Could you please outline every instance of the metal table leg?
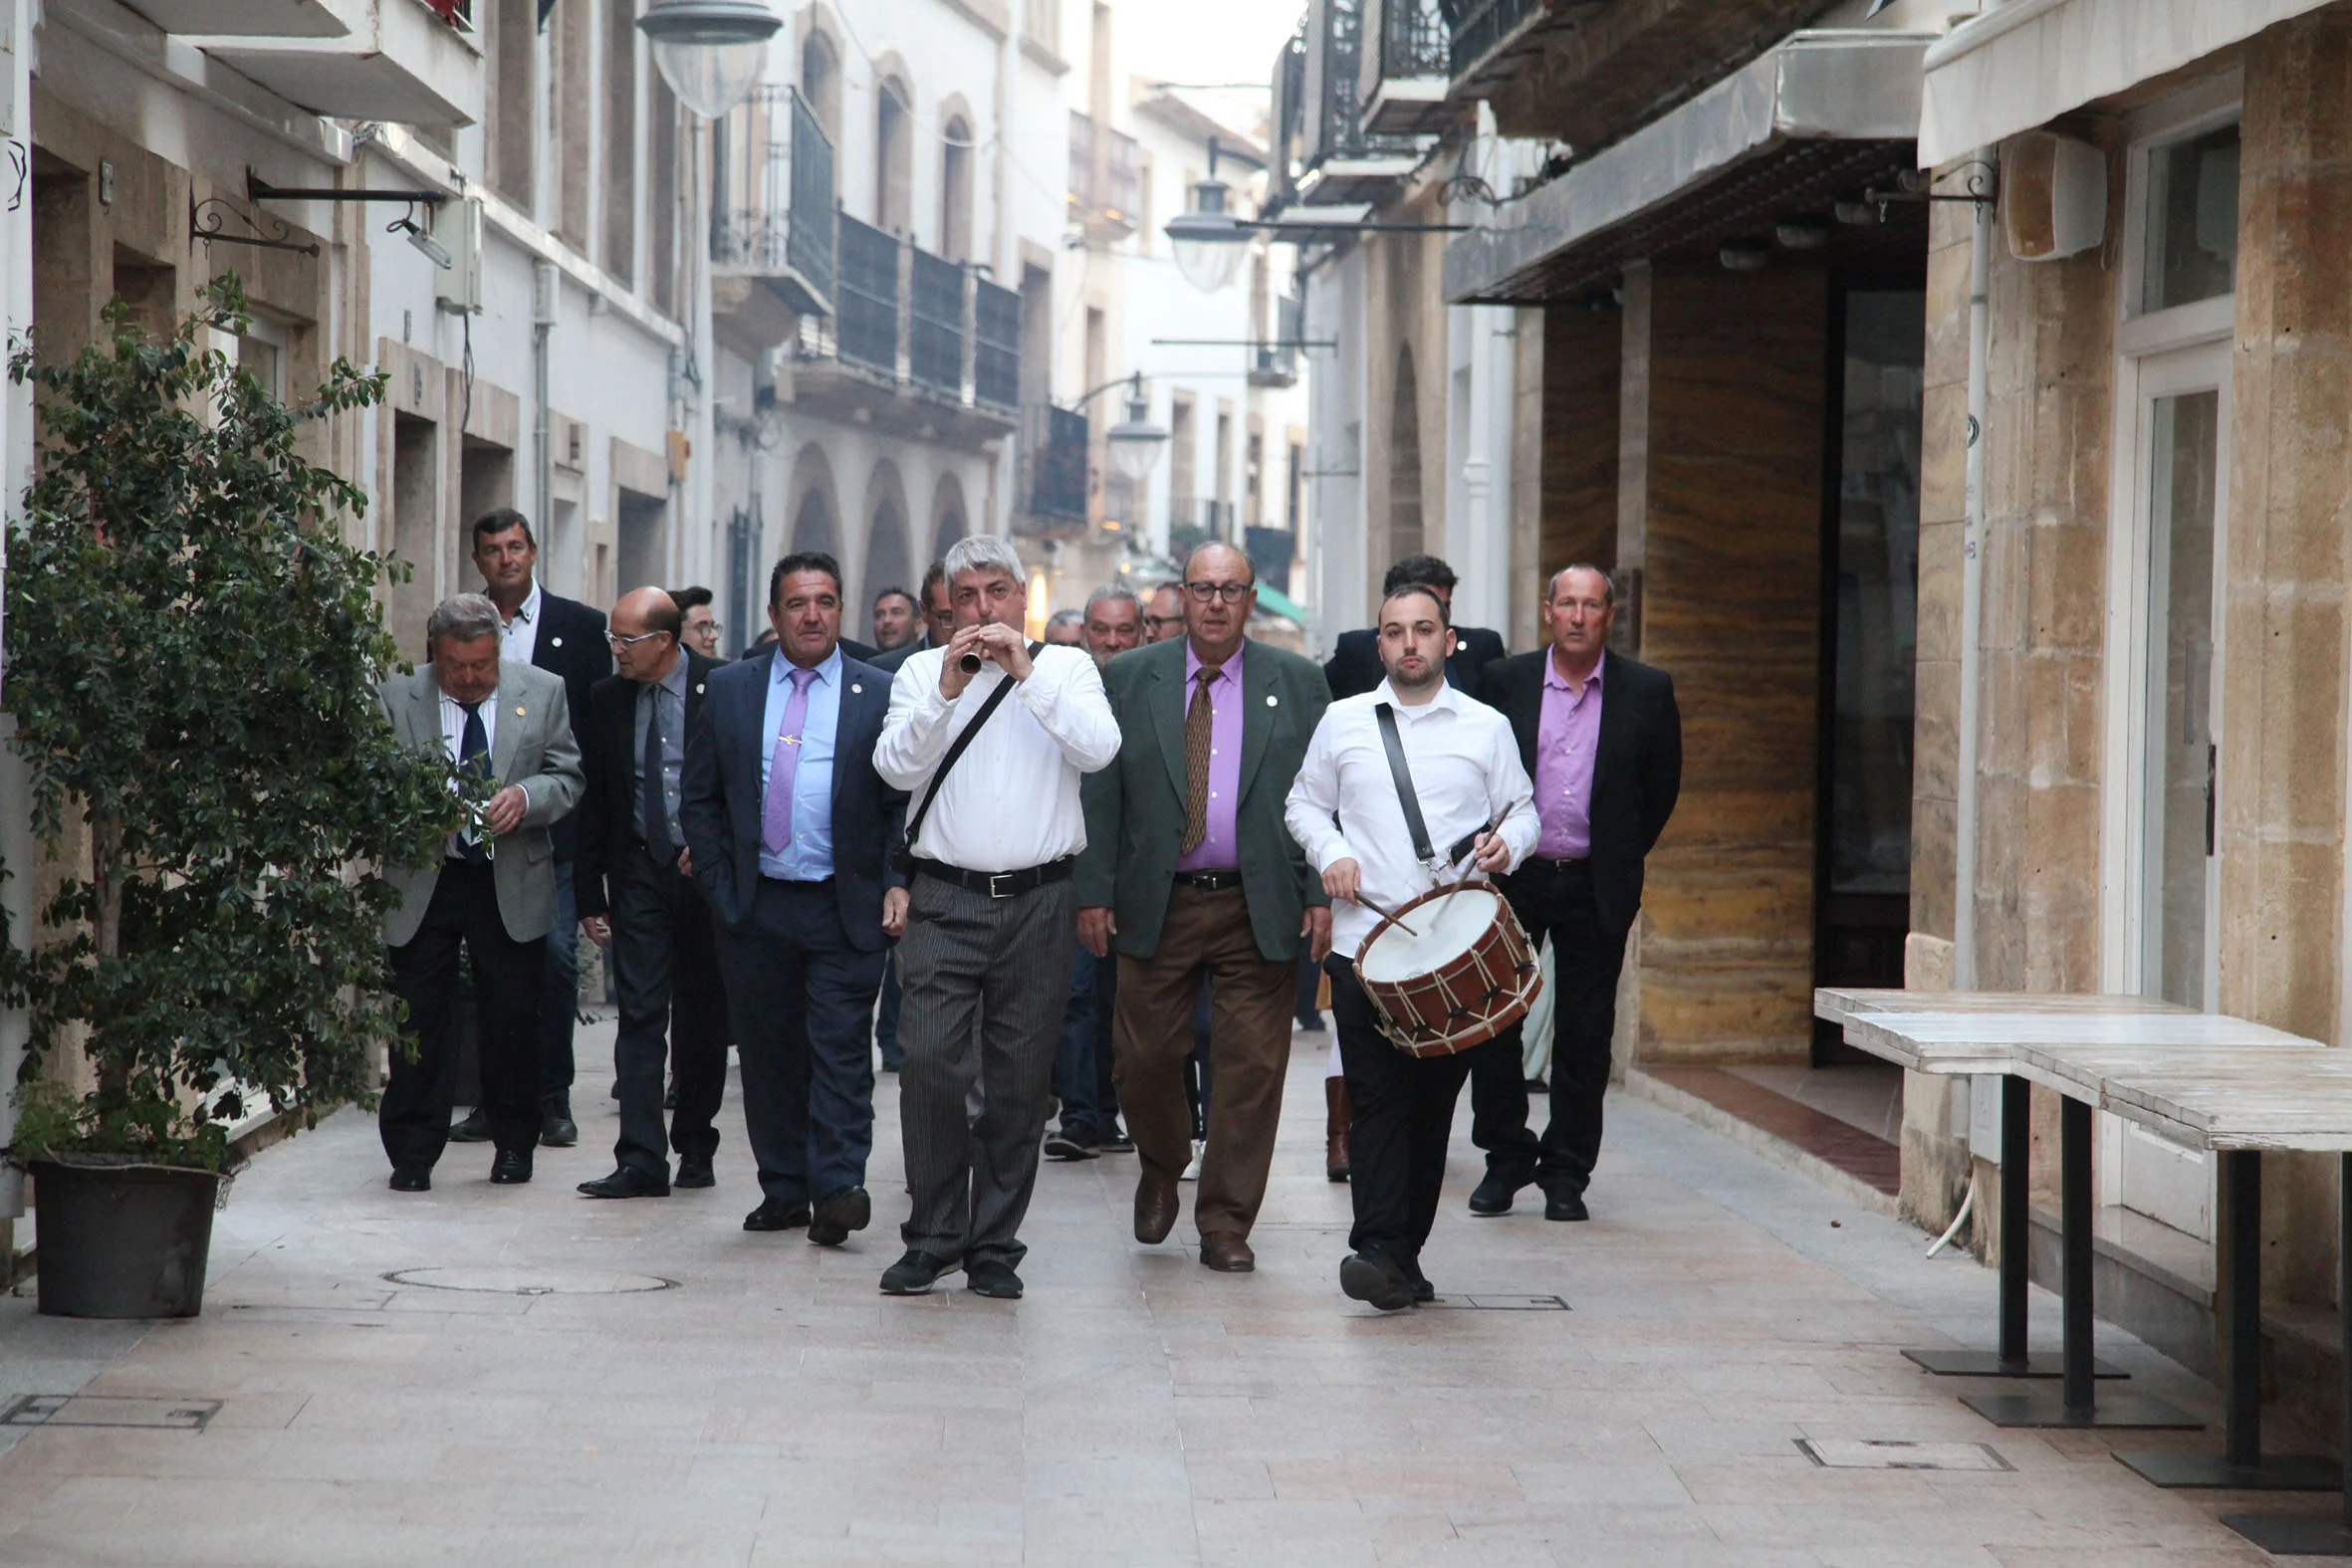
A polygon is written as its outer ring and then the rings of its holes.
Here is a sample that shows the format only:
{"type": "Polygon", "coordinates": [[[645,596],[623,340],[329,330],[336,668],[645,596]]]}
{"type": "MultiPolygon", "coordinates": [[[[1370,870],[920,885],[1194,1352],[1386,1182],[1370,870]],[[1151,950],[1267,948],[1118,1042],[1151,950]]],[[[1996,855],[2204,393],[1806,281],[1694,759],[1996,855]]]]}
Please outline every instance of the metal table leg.
{"type": "MultiPolygon", "coordinates": [[[[2222,1522],[2272,1555],[2352,1556],[2352,1466],[2346,1466],[2340,1505],[2332,1514],[2295,1516],[2243,1513],[2223,1515],[2222,1522]]],[[[2340,1156],[2339,1324],[2344,1346],[2352,1350],[2352,1153],[2340,1156]]],[[[2343,1400],[2346,1439],[2352,1442],[2352,1352],[2341,1356],[2340,1394],[2343,1400]]]]}
{"type": "Polygon", "coordinates": [[[2161,1487],[2327,1491],[2341,1485],[2341,1467],[2321,1456],[2263,1456],[2260,1426],[2260,1353],[2261,1172],[2258,1151],[2229,1151],[2221,1154],[2222,1224],[2229,1268],[2222,1304],[2226,1345],[2226,1422],[2223,1454],[2155,1451],[2115,1452],[2115,1458],[2161,1487]]]}
{"type": "Polygon", "coordinates": [[[2115,1395],[2102,1404],[2096,1400],[2094,1369],[2092,1108],[2070,1096],[2061,1101],[2061,1179],[2063,1367],[2060,1397],[2053,1400],[2047,1390],[2016,1394],[1965,1396],[1962,1402],[1998,1426],[2008,1428],[2200,1428],[2202,1424],[2170,1404],[2145,1396],[2115,1395]]]}
{"type": "MultiPolygon", "coordinates": [[[[2030,1086],[2020,1075],[2001,1075],[2001,1169],[1999,1349],[1995,1353],[1976,1350],[1908,1349],[1902,1355],[1932,1374],[1948,1376],[2019,1378],[2056,1378],[2062,1367],[2059,1357],[2031,1355],[2028,1350],[2030,1148],[2030,1086]]],[[[2128,1375],[2111,1365],[2093,1362],[2094,1376],[2118,1380],[2128,1375]]]]}

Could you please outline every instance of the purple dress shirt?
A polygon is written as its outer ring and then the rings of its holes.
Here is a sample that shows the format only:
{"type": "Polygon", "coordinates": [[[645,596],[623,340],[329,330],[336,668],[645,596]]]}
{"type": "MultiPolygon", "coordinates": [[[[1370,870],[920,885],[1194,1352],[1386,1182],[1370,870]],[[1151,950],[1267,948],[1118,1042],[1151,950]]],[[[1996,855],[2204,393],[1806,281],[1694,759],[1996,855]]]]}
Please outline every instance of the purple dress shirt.
{"type": "MultiPolygon", "coordinates": [[[[1207,686],[1212,709],[1212,745],[1205,835],[1195,851],[1179,857],[1176,868],[1182,871],[1239,868],[1236,822],[1243,740],[1243,652],[1239,647],[1207,686]]],[[[1180,717],[1189,713],[1201,663],[1188,637],[1180,717]]]]}
{"type": "Polygon", "coordinates": [[[1601,676],[1606,664],[1605,654],[1584,684],[1581,693],[1572,693],[1553,656],[1543,660],[1543,685],[1535,751],[1534,803],[1541,825],[1534,853],[1547,858],[1577,860],[1589,858],[1591,794],[1603,697],[1601,676]]]}

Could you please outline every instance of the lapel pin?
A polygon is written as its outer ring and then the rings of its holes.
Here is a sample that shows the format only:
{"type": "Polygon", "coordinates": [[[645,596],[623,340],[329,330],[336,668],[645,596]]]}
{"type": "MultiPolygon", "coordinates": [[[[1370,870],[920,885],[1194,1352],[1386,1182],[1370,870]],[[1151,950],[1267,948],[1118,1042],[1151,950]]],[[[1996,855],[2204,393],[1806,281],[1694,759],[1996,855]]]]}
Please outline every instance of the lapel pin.
{"type": "Polygon", "coordinates": [[[515,710],[516,717],[526,717],[526,710],[523,706],[518,705],[515,710]]]}
{"type": "Polygon", "coordinates": [[[552,646],[559,648],[563,646],[563,637],[557,636],[552,639],[552,646]]]}
{"type": "Polygon", "coordinates": [[[1266,700],[1267,706],[1271,708],[1279,706],[1279,697],[1273,694],[1269,694],[1266,700]]]}
{"type": "Polygon", "coordinates": [[[704,683],[697,683],[695,690],[697,695],[702,695],[706,689],[704,683]]]}
{"type": "Polygon", "coordinates": [[[850,689],[853,694],[862,694],[862,685],[859,683],[853,683],[850,689]]]}

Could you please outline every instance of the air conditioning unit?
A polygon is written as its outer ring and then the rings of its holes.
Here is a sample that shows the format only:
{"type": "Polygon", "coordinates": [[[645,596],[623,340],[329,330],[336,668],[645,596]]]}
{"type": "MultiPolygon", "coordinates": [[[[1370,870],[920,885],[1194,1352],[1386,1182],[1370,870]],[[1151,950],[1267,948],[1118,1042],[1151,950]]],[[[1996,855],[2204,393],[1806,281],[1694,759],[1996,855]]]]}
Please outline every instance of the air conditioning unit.
{"type": "Polygon", "coordinates": [[[2108,202],[2107,155],[2094,144],[2044,131],[2030,131],[2011,138],[2002,148],[1999,201],[2009,253],[2018,260],[2033,262],[2062,259],[2097,247],[2103,241],[2108,202]]]}
{"type": "Polygon", "coordinates": [[[438,273],[437,306],[443,313],[469,315],[482,312],[482,204],[475,198],[460,196],[440,204],[433,219],[432,236],[451,256],[450,264],[438,273]]]}
{"type": "Polygon", "coordinates": [[[533,321],[536,326],[554,327],[560,323],[561,271],[554,261],[541,260],[534,263],[533,321]]]}

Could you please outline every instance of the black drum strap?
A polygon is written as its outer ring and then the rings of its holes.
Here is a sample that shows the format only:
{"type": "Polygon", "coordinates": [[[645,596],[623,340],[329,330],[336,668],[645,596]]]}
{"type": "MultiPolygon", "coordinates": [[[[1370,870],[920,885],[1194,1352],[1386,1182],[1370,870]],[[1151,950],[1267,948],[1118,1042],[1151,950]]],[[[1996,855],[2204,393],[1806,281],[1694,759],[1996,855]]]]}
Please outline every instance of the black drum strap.
{"type": "Polygon", "coordinates": [[[1389,766],[1416,856],[1425,864],[1434,864],[1437,856],[1427,830],[1402,745],[1398,722],[1392,705],[1384,702],[1376,705],[1375,712],[1389,766]]]}

